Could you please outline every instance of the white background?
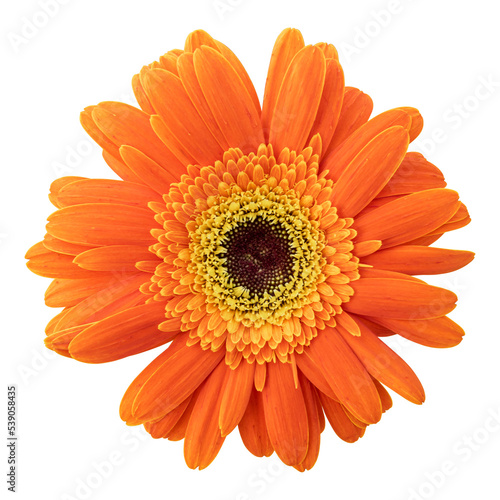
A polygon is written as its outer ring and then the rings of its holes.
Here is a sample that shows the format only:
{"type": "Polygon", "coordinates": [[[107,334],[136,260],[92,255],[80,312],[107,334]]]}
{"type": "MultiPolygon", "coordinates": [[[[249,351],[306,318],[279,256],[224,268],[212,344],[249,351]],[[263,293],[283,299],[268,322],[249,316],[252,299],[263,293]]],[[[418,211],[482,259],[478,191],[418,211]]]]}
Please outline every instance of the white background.
{"type": "MultiPolygon", "coordinates": [[[[1,98],[2,144],[0,246],[2,273],[2,395],[6,409],[6,385],[18,384],[19,436],[18,499],[196,498],[230,500],[298,498],[394,500],[500,498],[499,474],[500,450],[498,213],[500,88],[498,4],[491,0],[462,1],[450,0],[305,1],[225,0],[199,0],[183,1],[65,0],[43,26],[27,32],[26,22],[45,22],[39,0],[3,1],[1,44],[2,59],[1,98]],[[459,191],[473,218],[473,224],[440,240],[440,245],[476,251],[476,260],[463,271],[430,279],[431,283],[450,288],[459,294],[459,306],[452,315],[468,332],[461,346],[448,350],[431,349],[401,341],[390,344],[412,365],[426,387],[427,402],[419,408],[394,395],[394,407],[354,445],[341,442],[329,428],[323,433],[320,458],[313,470],[302,474],[282,466],[276,457],[258,459],[245,450],[237,432],[230,435],[214,463],[206,471],[190,471],[184,464],[181,442],[155,441],[121,423],[118,414],[119,399],[136,374],[161,351],[157,350],[106,365],[87,365],[55,355],[43,347],[44,327],[54,312],[43,305],[43,294],[50,281],[28,273],[23,258],[26,249],[43,237],[46,217],[53,209],[46,198],[50,182],[61,174],[108,178],[113,175],[80,127],[77,115],[86,106],[104,100],[133,100],[130,83],[133,74],[171,48],[182,48],[186,34],[201,27],[231,47],[243,61],[261,97],[272,46],[278,33],[287,26],[300,28],[307,43],[328,41],[338,46],[348,85],[357,86],[373,97],[376,113],[397,106],[417,106],[425,117],[425,128],[416,146],[444,171],[449,187],[459,191]],[[113,470],[96,471],[100,463],[114,459],[113,470]],[[83,155],[67,157],[78,148],[83,155]]],[[[6,464],[7,449],[3,445],[0,460],[6,464]]]]}

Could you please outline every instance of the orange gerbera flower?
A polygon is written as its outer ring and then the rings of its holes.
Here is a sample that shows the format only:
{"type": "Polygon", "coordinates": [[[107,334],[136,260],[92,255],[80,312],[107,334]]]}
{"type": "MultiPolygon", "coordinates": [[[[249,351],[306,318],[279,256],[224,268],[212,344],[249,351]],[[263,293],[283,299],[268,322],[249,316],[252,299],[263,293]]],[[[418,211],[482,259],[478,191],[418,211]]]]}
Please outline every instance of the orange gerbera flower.
{"type": "Polygon", "coordinates": [[[238,425],[245,446],[256,456],[269,456],[274,450],[283,462],[302,471],[315,465],[325,416],[340,438],[354,443],[393,403],[382,383],[413,403],[422,404],[425,392],[411,368],[379,338],[395,334],[430,347],[452,347],[460,342],[464,331],[445,315],[455,309],[456,294],[413,277],[454,271],[472,261],[473,253],[429,247],[444,233],[466,225],[471,220],[456,191],[448,190],[441,171],[418,153],[407,152],[408,145],[420,132],[424,122],[416,109],[402,106],[369,119],[373,101],[356,88],[346,87],[335,47],[324,43],[305,46],[299,30],[287,29],[279,36],[272,54],[262,110],[252,82],[234,53],[201,30],[189,34],[184,50],[172,50],[134,76],[132,85],[142,110],[119,102],[106,102],[86,108],[81,116],[83,127],[103,149],[104,160],[122,180],[64,177],[53,182],[49,199],[59,209],[50,216],[45,239],[28,250],[29,269],[54,280],[44,296],[48,306],[65,308],[48,324],[46,345],[58,353],[88,363],[109,362],[172,342],[131,384],[121,403],[121,418],[130,425],[142,424],[154,438],[183,439],[187,466],[204,468],[215,458],[225,438],[238,425]]]}

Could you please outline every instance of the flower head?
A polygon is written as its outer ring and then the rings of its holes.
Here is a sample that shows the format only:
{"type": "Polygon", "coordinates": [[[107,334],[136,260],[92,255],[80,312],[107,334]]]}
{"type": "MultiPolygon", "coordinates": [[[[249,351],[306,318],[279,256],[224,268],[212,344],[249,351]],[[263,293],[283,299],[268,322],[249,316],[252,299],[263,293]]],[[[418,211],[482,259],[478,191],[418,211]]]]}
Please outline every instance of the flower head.
{"type": "Polygon", "coordinates": [[[456,297],[452,292],[427,284],[413,275],[446,273],[465,266],[474,254],[429,246],[444,234],[471,221],[456,192],[448,189],[441,172],[418,153],[407,152],[409,143],[419,134],[424,123],[416,108],[395,108],[370,119],[372,100],[358,89],[346,87],[335,47],[322,43],[306,47],[299,31],[287,29],[279,36],[272,54],[262,109],[250,79],[233,52],[201,30],[190,34],[184,50],[171,50],[132,79],[140,109],[117,102],[106,102],[84,109],[81,124],[103,149],[104,159],[121,180],[63,177],[52,184],[50,198],[58,210],[50,216],[45,239],[28,250],[29,268],[35,273],[55,279],[46,291],[46,304],[64,309],[48,324],[46,346],[58,353],[88,363],[109,362],[172,342],[130,385],[120,407],[121,418],[132,426],[142,424],[154,438],[185,439],[185,460],[191,468],[204,468],[213,461],[226,437],[237,425],[246,448],[259,457],[276,452],[282,461],[302,471],[315,465],[325,416],[340,438],[353,443],[393,405],[384,385],[416,404],[424,402],[423,387],[409,366],[380,339],[393,334],[432,347],[452,347],[460,342],[464,331],[445,315],[454,310],[456,297]]]}

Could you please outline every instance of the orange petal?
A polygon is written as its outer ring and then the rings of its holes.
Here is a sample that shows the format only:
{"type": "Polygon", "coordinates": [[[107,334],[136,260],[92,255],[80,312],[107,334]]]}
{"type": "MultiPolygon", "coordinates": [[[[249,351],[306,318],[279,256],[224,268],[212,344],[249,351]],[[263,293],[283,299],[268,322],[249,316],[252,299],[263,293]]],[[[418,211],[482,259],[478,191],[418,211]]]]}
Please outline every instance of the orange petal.
{"type": "Polygon", "coordinates": [[[412,275],[430,275],[446,273],[454,271],[463,267],[470,263],[474,257],[474,253],[469,251],[450,250],[446,249],[424,246],[406,245],[400,245],[395,247],[380,251],[368,256],[363,259],[363,263],[371,265],[376,268],[404,273],[412,275]]]}
{"type": "Polygon", "coordinates": [[[362,364],[336,330],[331,328],[325,328],[317,337],[313,339],[309,347],[304,349],[304,352],[308,351],[311,357],[317,364],[341,403],[345,406],[360,420],[367,423],[375,423],[379,421],[381,416],[381,403],[377,392],[369,375],[362,364]]]}
{"type": "Polygon", "coordinates": [[[429,347],[442,348],[454,347],[460,343],[465,333],[461,327],[446,316],[427,320],[401,320],[389,318],[383,318],[379,317],[370,319],[409,340],[429,347]]]}
{"type": "Polygon", "coordinates": [[[286,72],[292,60],[295,56],[304,46],[304,41],[300,31],[292,28],[288,28],[281,32],[276,41],[273,49],[266,82],[262,111],[262,124],[264,131],[266,140],[268,140],[271,126],[271,122],[280,89],[286,72]]]}
{"type": "Polygon", "coordinates": [[[179,181],[178,172],[163,169],[159,164],[155,162],[140,151],[130,146],[122,146],[119,151],[123,160],[133,173],[152,189],[161,194],[168,193],[171,183],[179,181]]]}
{"type": "Polygon", "coordinates": [[[194,52],[198,48],[204,46],[208,46],[217,49],[217,45],[215,40],[204,30],[199,29],[189,33],[186,39],[184,49],[187,52],[194,52]]]}
{"type": "MultiPolygon", "coordinates": [[[[128,145],[138,149],[166,169],[173,170],[180,173],[184,172],[185,167],[161,141],[151,128],[149,115],[138,109],[123,103],[115,102],[102,102],[92,110],[92,117],[98,127],[115,145],[118,148],[123,145],[128,145]]],[[[114,155],[119,159],[119,156],[114,155]]]]}
{"type": "Polygon", "coordinates": [[[103,277],[98,277],[74,279],[54,279],[45,292],[45,302],[48,307],[69,307],[77,304],[89,296],[105,288],[112,283],[115,278],[110,274],[105,273],[103,277]]]}
{"type": "Polygon", "coordinates": [[[315,120],[322,94],[325,80],[326,66],[325,56],[319,48],[311,46],[306,46],[297,53],[291,62],[284,77],[275,105],[270,126],[269,141],[273,146],[275,151],[280,151],[286,147],[292,150],[301,151],[305,146],[315,120]]]}
{"type": "Polygon", "coordinates": [[[189,332],[184,332],[177,336],[170,345],[145,368],[134,380],[127,389],[120,404],[120,417],[129,425],[136,425],[142,423],[133,416],[132,412],[134,400],[141,389],[146,382],[162,365],[168,359],[184,347],[189,336],[189,332]]]}
{"type": "Polygon", "coordinates": [[[165,362],[144,385],[137,395],[133,408],[134,417],[139,420],[146,421],[157,418],[171,411],[194,391],[215,367],[225,355],[223,348],[216,352],[202,350],[199,345],[188,346],[186,345],[165,362]]]}
{"type": "Polygon", "coordinates": [[[417,238],[414,240],[407,242],[408,245],[427,246],[428,246],[435,242],[443,236],[442,232],[441,234],[432,235],[428,235],[421,237],[417,238]]]}
{"type": "Polygon", "coordinates": [[[382,248],[392,247],[425,235],[440,226],[454,214],[460,204],[457,192],[446,189],[432,189],[411,194],[394,200],[361,216],[355,220],[353,227],[357,232],[357,241],[378,239],[383,241],[382,248]]]}
{"type": "Polygon", "coordinates": [[[241,438],[246,448],[254,455],[260,457],[269,456],[274,452],[273,447],[270,441],[266,425],[262,397],[262,393],[253,388],[246,411],[238,426],[241,438]]]}
{"type": "Polygon", "coordinates": [[[393,404],[392,399],[389,393],[385,388],[378,380],[374,379],[373,380],[373,381],[379,393],[380,398],[382,403],[383,412],[385,412],[391,408],[393,404]]]}
{"type": "Polygon", "coordinates": [[[73,263],[73,256],[56,253],[45,248],[43,242],[39,242],[30,248],[26,256],[29,260],[26,265],[34,273],[41,276],[51,278],[71,279],[88,278],[100,278],[103,274],[92,271],[85,270],[73,263]]]}
{"type": "Polygon", "coordinates": [[[361,126],[355,131],[340,145],[329,154],[322,163],[322,170],[329,170],[328,177],[336,181],[360,151],[373,139],[378,135],[387,129],[396,126],[400,126],[408,130],[410,129],[411,119],[407,113],[399,109],[393,109],[380,114],[361,126]]]}
{"type": "Polygon", "coordinates": [[[96,123],[93,116],[93,112],[98,106],[88,106],[80,113],[80,122],[82,126],[92,139],[104,150],[119,161],[120,157],[118,152],[118,148],[115,143],[106,136],[96,123]]]}
{"type": "Polygon", "coordinates": [[[332,428],[339,438],[347,442],[352,443],[356,442],[364,433],[365,430],[353,424],[344,411],[341,405],[318,390],[320,401],[326,416],[332,428]]]}
{"type": "Polygon", "coordinates": [[[172,441],[179,441],[185,438],[188,425],[195,405],[202,386],[201,386],[196,390],[194,391],[186,408],[177,422],[174,426],[168,433],[165,437],[172,441]]]}
{"type": "Polygon", "coordinates": [[[386,185],[378,195],[380,197],[385,197],[411,193],[424,190],[438,188],[444,188],[446,185],[442,172],[434,165],[426,160],[420,153],[412,152],[408,152],[396,172],[386,185]]]}
{"type": "Polygon", "coordinates": [[[258,147],[264,140],[261,124],[260,117],[248,92],[239,76],[229,62],[217,51],[209,47],[203,46],[194,53],[194,66],[199,83],[208,104],[218,125],[231,148],[240,148],[245,153],[256,151],[258,147]]]}
{"type": "Polygon", "coordinates": [[[219,410],[230,369],[222,360],[208,377],[201,387],[187,426],[184,447],[184,455],[187,466],[193,469],[197,467],[201,470],[207,467],[215,458],[225,439],[221,434],[218,423],[219,410]]]}
{"type": "Polygon", "coordinates": [[[363,241],[355,244],[352,253],[359,258],[364,257],[370,255],[380,249],[382,242],[379,240],[366,240],[368,241],[363,241]]]}
{"type": "Polygon", "coordinates": [[[408,113],[411,118],[411,126],[409,131],[410,143],[414,141],[422,131],[424,125],[423,118],[417,109],[412,107],[402,107],[398,108],[401,109],[407,113],[408,113]]]}
{"type": "Polygon", "coordinates": [[[117,204],[99,203],[91,203],[65,207],[51,214],[48,219],[47,232],[57,238],[71,243],[95,245],[111,245],[142,244],[149,245],[155,242],[155,238],[151,237],[150,230],[158,225],[154,220],[152,211],[148,209],[117,204]]]}
{"type": "Polygon", "coordinates": [[[145,302],[146,296],[140,292],[139,287],[148,280],[148,275],[144,273],[128,274],[121,275],[117,273],[107,286],[90,295],[71,309],[68,313],[61,318],[57,325],[57,330],[64,329],[78,325],[99,321],[113,314],[145,302]]]}
{"type": "Polygon", "coordinates": [[[71,358],[68,348],[70,343],[79,333],[90,325],[79,325],[67,329],[58,331],[46,337],[44,341],[46,347],[52,350],[57,353],[69,358],[71,358]]]}
{"type": "Polygon", "coordinates": [[[339,59],[338,52],[334,45],[323,42],[320,42],[313,45],[321,49],[324,54],[326,59],[334,59],[338,61],[339,59]]]}
{"type": "Polygon", "coordinates": [[[58,195],[60,190],[67,185],[77,181],[86,179],[85,177],[71,176],[64,176],[66,177],[61,177],[57,179],[51,183],[50,188],[49,199],[53,205],[57,208],[61,208],[58,199],[58,195]]]}
{"type": "Polygon", "coordinates": [[[338,123],[342,106],[344,95],[344,74],[339,62],[334,59],[327,59],[326,64],[325,82],[321,99],[318,109],[315,121],[312,127],[308,142],[313,138],[313,136],[319,133],[321,137],[323,151],[326,151],[331,141],[338,123]]]}
{"type": "Polygon", "coordinates": [[[227,59],[234,69],[240,78],[252,100],[255,107],[256,113],[260,116],[261,112],[261,108],[259,99],[257,93],[251,80],[243,65],[236,56],[227,46],[220,42],[216,41],[217,46],[222,55],[227,59]]]}
{"type": "Polygon", "coordinates": [[[179,74],[185,89],[195,107],[208,128],[223,150],[229,149],[228,143],[218,124],[203,92],[196,73],[194,65],[194,57],[192,53],[185,53],[179,57],[177,63],[179,74]]]}
{"type": "Polygon", "coordinates": [[[384,317],[398,319],[430,319],[445,315],[454,309],[457,298],[454,293],[445,289],[414,281],[388,278],[362,278],[349,284],[354,290],[354,294],[344,306],[346,310],[356,314],[378,317],[384,317]]]}
{"type": "Polygon", "coordinates": [[[101,363],[113,361],[155,348],[168,342],[179,333],[181,324],[178,318],[178,331],[165,333],[158,330],[158,326],[165,318],[165,305],[161,302],[152,302],[123,311],[102,320],[89,327],[76,336],[69,346],[69,352],[74,359],[89,363],[101,363]]]}
{"type": "Polygon", "coordinates": [[[243,360],[235,370],[231,369],[229,375],[222,398],[219,417],[219,425],[222,436],[228,435],[238,425],[242,418],[248,405],[253,385],[255,369],[256,363],[249,363],[243,360]]]}
{"type": "Polygon", "coordinates": [[[83,179],[68,184],[60,189],[57,196],[59,204],[61,208],[68,206],[89,203],[116,203],[146,208],[149,202],[154,201],[161,201],[161,197],[153,190],[146,186],[138,184],[123,181],[104,179],[83,179]]]}
{"type": "Polygon", "coordinates": [[[141,83],[139,74],[135,74],[132,79],[132,86],[135,97],[142,110],[148,114],[154,114],[154,109],[149,100],[143,87],[141,83]]]}
{"type": "Polygon", "coordinates": [[[299,464],[294,466],[298,471],[310,470],[316,462],[319,454],[321,428],[320,419],[318,415],[319,411],[318,403],[315,389],[305,377],[305,376],[299,373],[299,380],[303,395],[307,413],[307,417],[309,429],[309,440],[307,453],[303,461],[299,464]]]}
{"type": "Polygon", "coordinates": [[[425,400],[425,396],[423,388],[419,380],[411,368],[367,327],[362,321],[358,320],[358,324],[362,334],[358,337],[353,336],[340,326],[336,327],[346,342],[351,348],[370,374],[376,379],[413,403],[420,404],[425,400]]]}
{"type": "Polygon", "coordinates": [[[471,222],[471,218],[470,217],[466,206],[461,202],[459,208],[449,220],[441,226],[431,232],[429,235],[438,235],[447,232],[455,230],[465,226],[471,222]]]}
{"type": "MultiPolygon", "coordinates": [[[[88,250],[76,256],[73,262],[82,268],[97,271],[122,271],[137,272],[135,265],[137,261],[150,260],[154,259],[155,255],[150,252],[147,246],[131,245],[114,245],[110,246],[100,247],[88,250]]],[[[163,262],[158,259],[158,263],[163,262]]]]}
{"type": "Polygon", "coordinates": [[[373,200],[396,171],[404,157],[408,146],[408,133],[403,127],[397,126],[386,129],[370,141],[353,159],[342,173],[334,187],[331,199],[332,204],[337,207],[338,212],[341,217],[354,217],[373,200]]]}
{"type": "MultiPolygon", "coordinates": [[[[373,101],[368,95],[353,87],[346,87],[341,110],[337,126],[333,137],[328,148],[324,153],[325,158],[327,156],[342,143],[361,126],[368,121],[373,109],[373,101]]],[[[324,169],[320,164],[320,172],[324,169]]]]}
{"type": "Polygon", "coordinates": [[[118,158],[117,158],[104,149],[102,155],[104,160],[114,173],[115,172],[122,180],[137,184],[143,184],[143,182],[122,160],[117,152],[118,158]]]}
{"type": "Polygon", "coordinates": [[[146,431],[155,439],[167,437],[179,421],[186,410],[191,400],[192,396],[190,396],[173,410],[157,421],[147,422],[144,425],[146,431]]]}
{"type": "Polygon", "coordinates": [[[322,372],[320,366],[312,359],[308,350],[304,350],[300,355],[295,356],[297,364],[300,370],[315,387],[326,394],[331,398],[338,401],[338,397],[336,396],[322,372]]]}
{"type": "Polygon", "coordinates": [[[156,69],[141,72],[141,78],[144,83],[145,89],[154,107],[156,113],[160,115],[168,133],[160,135],[152,122],[153,128],[157,134],[172,152],[179,158],[186,154],[193,158],[195,163],[202,165],[210,165],[222,157],[223,151],[197,111],[187,93],[180,78],[164,70],[156,69]]]}
{"type": "Polygon", "coordinates": [[[260,115],[260,105],[258,97],[252,82],[244,67],[237,57],[227,46],[211,37],[208,33],[203,30],[196,30],[189,34],[186,40],[185,50],[194,53],[196,49],[205,46],[211,47],[221,53],[228,61],[234,69],[244,84],[255,105],[256,110],[260,115]]]}
{"type": "Polygon", "coordinates": [[[270,440],[280,459],[287,465],[296,465],[302,462],[306,455],[308,447],[308,427],[307,412],[301,387],[295,387],[294,379],[291,366],[281,362],[268,363],[266,383],[262,393],[265,418],[270,440]]]}

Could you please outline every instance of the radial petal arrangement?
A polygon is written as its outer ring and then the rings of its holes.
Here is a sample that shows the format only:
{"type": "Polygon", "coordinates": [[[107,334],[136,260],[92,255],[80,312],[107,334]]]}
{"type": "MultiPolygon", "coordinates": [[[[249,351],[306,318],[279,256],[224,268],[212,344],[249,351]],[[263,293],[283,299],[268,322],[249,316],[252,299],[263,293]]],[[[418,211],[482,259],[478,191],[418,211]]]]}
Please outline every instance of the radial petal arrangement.
{"type": "Polygon", "coordinates": [[[49,216],[46,237],[27,252],[29,270],[53,280],[45,295],[46,305],[63,309],[47,324],[45,345],[59,354],[90,364],[113,361],[170,343],[133,381],[121,401],[120,416],[129,425],[143,425],[153,438],[184,439],[184,455],[188,467],[204,469],[215,459],[227,435],[238,427],[244,445],[256,456],[276,455],[286,464],[304,472],[316,463],[326,419],[340,439],[353,443],[393,405],[386,387],[417,405],[424,401],[424,389],[410,367],[385,344],[384,337],[396,335],[429,347],[452,347],[461,342],[464,331],[447,316],[456,306],[457,295],[414,277],[455,271],[471,262],[473,252],[430,247],[445,233],[467,225],[471,217],[455,191],[447,189],[442,172],[421,155],[407,150],[424,125],[417,109],[403,106],[370,118],[373,105],[369,95],[346,85],[336,49],[326,42],[306,46],[299,30],[287,29],[280,34],[273,49],[262,104],[243,65],[229,48],[199,29],[188,36],[184,50],[172,50],[139,71],[131,81],[140,108],[113,101],[87,107],[80,116],[83,127],[102,148],[104,160],[120,180],[63,177],[52,184],[49,197],[57,210],[49,216]]]}

